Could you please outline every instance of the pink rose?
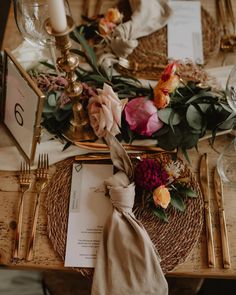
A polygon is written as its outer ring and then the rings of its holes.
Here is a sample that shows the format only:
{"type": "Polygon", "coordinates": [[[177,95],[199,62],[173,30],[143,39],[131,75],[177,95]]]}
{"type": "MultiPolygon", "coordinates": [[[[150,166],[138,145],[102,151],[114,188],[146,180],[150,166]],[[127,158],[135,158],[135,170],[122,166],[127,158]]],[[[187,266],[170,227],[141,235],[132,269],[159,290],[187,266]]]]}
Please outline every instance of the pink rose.
{"type": "Polygon", "coordinates": [[[147,136],[151,136],[152,134],[158,130],[163,127],[163,122],[158,118],[156,106],[155,108],[153,101],[150,100],[145,97],[138,97],[128,102],[125,108],[125,116],[126,120],[129,125],[130,129],[136,132],[141,135],[147,136]]]}
{"type": "Polygon", "coordinates": [[[99,137],[105,136],[107,130],[113,134],[114,136],[120,133],[119,126],[121,126],[121,116],[123,108],[123,103],[114,92],[111,86],[104,84],[103,89],[97,89],[98,94],[91,97],[89,101],[88,108],[88,112],[91,125],[95,133],[99,137]]]}

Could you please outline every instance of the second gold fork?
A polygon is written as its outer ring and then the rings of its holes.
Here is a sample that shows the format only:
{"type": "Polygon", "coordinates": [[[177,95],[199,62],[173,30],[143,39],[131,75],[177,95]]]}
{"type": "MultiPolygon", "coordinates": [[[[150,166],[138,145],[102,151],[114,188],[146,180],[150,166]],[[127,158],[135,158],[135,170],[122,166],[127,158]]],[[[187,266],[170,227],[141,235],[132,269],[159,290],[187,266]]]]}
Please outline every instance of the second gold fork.
{"type": "Polygon", "coordinates": [[[24,198],[25,194],[29,189],[31,184],[30,167],[27,163],[21,163],[21,167],[19,179],[20,186],[21,192],[20,200],[19,204],[18,217],[16,229],[16,233],[15,244],[13,254],[13,259],[19,259],[19,254],[21,241],[22,223],[23,216],[24,198]]]}
{"type": "Polygon", "coordinates": [[[33,224],[30,237],[26,258],[27,261],[31,261],[33,258],[34,249],[35,245],[36,230],[38,217],[40,201],[40,197],[41,193],[46,187],[48,182],[49,168],[49,161],[47,153],[42,155],[39,155],[38,164],[38,166],[36,170],[36,200],[34,210],[33,220],[33,224]]]}

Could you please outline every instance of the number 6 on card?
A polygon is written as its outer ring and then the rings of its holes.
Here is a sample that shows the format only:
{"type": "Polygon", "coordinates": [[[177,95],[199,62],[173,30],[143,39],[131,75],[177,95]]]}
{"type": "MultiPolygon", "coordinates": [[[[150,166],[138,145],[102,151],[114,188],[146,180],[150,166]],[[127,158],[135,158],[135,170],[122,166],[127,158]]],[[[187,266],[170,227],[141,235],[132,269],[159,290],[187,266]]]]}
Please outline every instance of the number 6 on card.
{"type": "Polygon", "coordinates": [[[37,143],[39,143],[40,137],[40,125],[45,96],[38,88],[27,73],[16,60],[10,52],[9,50],[5,49],[4,54],[3,95],[1,101],[1,120],[20,151],[26,160],[31,164],[34,160],[37,143]]]}

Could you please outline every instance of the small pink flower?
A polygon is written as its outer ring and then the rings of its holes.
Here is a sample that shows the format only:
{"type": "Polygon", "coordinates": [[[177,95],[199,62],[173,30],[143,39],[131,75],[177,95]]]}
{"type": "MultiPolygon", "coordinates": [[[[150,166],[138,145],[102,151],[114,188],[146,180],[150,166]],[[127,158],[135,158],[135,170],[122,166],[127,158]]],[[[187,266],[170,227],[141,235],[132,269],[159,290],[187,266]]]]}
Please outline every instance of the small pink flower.
{"type": "Polygon", "coordinates": [[[112,22],[105,18],[101,18],[99,22],[98,29],[99,27],[99,33],[103,36],[105,36],[109,34],[113,31],[116,26],[116,24],[112,22]]]}
{"type": "Polygon", "coordinates": [[[128,102],[125,108],[125,116],[126,120],[129,125],[130,129],[136,132],[141,135],[147,136],[151,136],[152,134],[158,130],[163,127],[163,122],[158,118],[156,106],[155,108],[153,101],[150,100],[145,97],[138,97],[128,102]]]}

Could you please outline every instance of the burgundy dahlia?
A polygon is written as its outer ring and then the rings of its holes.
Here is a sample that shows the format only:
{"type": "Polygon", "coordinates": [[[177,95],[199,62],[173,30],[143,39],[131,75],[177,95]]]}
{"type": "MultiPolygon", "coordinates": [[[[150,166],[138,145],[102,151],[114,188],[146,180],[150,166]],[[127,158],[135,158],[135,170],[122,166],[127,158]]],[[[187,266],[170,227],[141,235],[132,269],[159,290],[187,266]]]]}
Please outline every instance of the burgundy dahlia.
{"type": "Polygon", "coordinates": [[[168,174],[162,166],[161,163],[158,162],[153,159],[144,159],[138,163],[135,169],[134,174],[134,178],[135,184],[139,187],[148,191],[151,191],[161,185],[165,185],[168,181],[169,176],[168,174]]]}

